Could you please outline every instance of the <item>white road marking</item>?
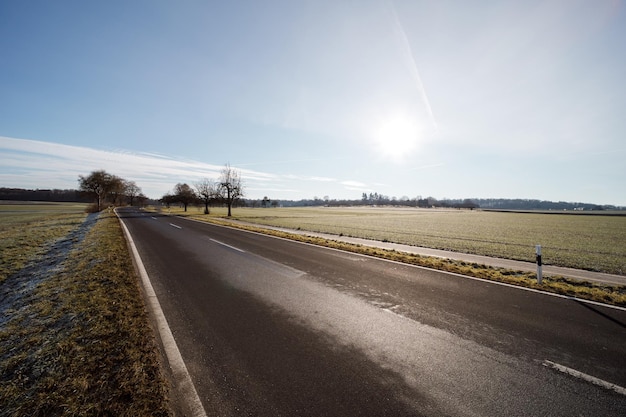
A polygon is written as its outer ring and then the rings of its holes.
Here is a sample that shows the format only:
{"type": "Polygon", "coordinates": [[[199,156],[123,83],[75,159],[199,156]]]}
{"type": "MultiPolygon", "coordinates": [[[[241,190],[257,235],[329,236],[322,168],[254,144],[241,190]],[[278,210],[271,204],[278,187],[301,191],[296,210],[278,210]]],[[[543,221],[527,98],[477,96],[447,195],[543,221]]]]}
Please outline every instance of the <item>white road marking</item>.
{"type": "Polygon", "coordinates": [[[232,249],[238,251],[242,253],[245,253],[245,251],[241,249],[235,247],[224,243],[214,239],[210,238],[210,240],[216,243],[232,249]]]}
{"type": "Polygon", "coordinates": [[[153,216],[151,216],[151,219],[156,220],[157,220],[157,218],[153,216]]]}
{"type": "Polygon", "coordinates": [[[133,240],[124,222],[120,222],[122,226],[132,252],[139,273],[141,278],[145,293],[146,301],[150,310],[153,314],[156,322],[158,331],[175,381],[182,395],[187,399],[186,403],[189,408],[190,415],[196,417],[207,417],[206,413],[182,357],[172,333],[150,281],[149,277],[137,250],[133,240]]]}
{"type": "MultiPolygon", "coordinates": [[[[623,307],[584,299],[561,294],[553,293],[533,288],[524,287],[508,283],[495,281],[484,278],[475,277],[458,273],[440,270],[423,266],[410,264],[402,262],[344,250],[295,240],[283,237],[275,236],[259,232],[237,228],[232,226],[212,224],[213,226],[232,229],[242,232],[291,242],[303,245],[326,249],[327,250],[340,252],[391,263],[413,268],[434,271],[439,273],[482,282],[486,284],[502,286],[508,287],[513,289],[541,294],[547,296],[571,300],[587,304],[596,305],[600,307],[616,310],[626,311],[626,307],[623,307]]],[[[185,220],[207,224],[207,223],[200,220],[185,218],[185,220]]]]}
{"type": "Polygon", "coordinates": [[[617,385],[592,376],[576,370],[553,362],[548,360],[544,360],[543,365],[554,369],[569,375],[586,381],[604,388],[610,390],[612,390],[622,395],[626,395],[626,388],[617,385]]]}
{"type": "Polygon", "coordinates": [[[173,223],[169,223],[169,225],[178,229],[182,229],[182,227],[174,224],[173,223]]]}

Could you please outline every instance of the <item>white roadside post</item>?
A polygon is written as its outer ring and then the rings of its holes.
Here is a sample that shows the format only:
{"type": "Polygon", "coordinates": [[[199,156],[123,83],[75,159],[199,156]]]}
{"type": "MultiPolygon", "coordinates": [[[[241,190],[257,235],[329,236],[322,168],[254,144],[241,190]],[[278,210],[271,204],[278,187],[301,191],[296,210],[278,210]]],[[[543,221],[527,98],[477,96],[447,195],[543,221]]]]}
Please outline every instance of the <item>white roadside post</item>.
{"type": "Polygon", "coordinates": [[[537,272],[537,280],[538,284],[542,284],[542,262],[541,245],[536,245],[536,252],[537,272]]]}

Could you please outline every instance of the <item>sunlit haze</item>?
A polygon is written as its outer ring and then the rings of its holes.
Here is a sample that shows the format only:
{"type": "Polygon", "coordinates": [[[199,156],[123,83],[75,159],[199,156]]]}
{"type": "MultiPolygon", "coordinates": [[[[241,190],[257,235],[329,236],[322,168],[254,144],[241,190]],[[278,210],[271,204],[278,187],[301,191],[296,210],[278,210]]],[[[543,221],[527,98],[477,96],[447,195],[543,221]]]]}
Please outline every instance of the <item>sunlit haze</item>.
{"type": "Polygon", "coordinates": [[[626,3],[618,0],[508,1],[234,1],[139,1],[5,1],[0,3],[0,187],[76,189],[78,176],[101,168],[137,183],[149,197],[159,198],[180,182],[193,183],[204,177],[215,178],[226,162],[243,173],[247,197],[296,200],[306,198],[356,199],[369,191],[395,197],[476,198],[523,198],[626,205],[626,84],[626,3]]]}

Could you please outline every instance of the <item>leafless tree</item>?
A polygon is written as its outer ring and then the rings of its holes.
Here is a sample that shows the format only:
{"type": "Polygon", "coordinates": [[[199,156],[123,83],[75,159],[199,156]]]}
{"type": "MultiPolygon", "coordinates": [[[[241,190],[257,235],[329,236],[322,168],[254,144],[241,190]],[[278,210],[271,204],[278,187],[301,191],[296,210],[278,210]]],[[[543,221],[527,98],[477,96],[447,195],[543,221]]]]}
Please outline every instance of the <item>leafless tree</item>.
{"type": "Polygon", "coordinates": [[[237,199],[244,196],[244,187],[241,178],[240,172],[233,168],[227,163],[222,170],[219,178],[217,182],[217,190],[220,197],[223,201],[225,201],[228,207],[228,217],[230,217],[233,203],[237,199]]]}
{"type": "Polygon", "coordinates": [[[141,188],[133,181],[125,181],[125,193],[126,197],[129,199],[129,204],[132,206],[135,198],[141,196],[142,192],[141,188]]]}
{"type": "Polygon", "coordinates": [[[102,170],[94,171],[89,175],[85,176],[79,175],[79,190],[86,193],[94,195],[96,198],[98,212],[102,209],[102,204],[107,195],[110,193],[115,184],[117,177],[102,170]]]}
{"type": "Polygon", "coordinates": [[[187,210],[187,206],[197,201],[197,196],[192,188],[188,184],[184,183],[178,183],[174,189],[174,193],[173,197],[176,202],[183,204],[185,213],[187,210]]]}
{"type": "Polygon", "coordinates": [[[195,188],[196,188],[199,199],[204,203],[205,207],[204,214],[209,214],[209,205],[213,199],[217,198],[218,194],[217,190],[217,186],[215,182],[207,178],[203,178],[195,184],[195,188]]]}
{"type": "Polygon", "coordinates": [[[115,206],[120,205],[122,197],[126,195],[126,191],[127,181],[115,175],[111,175],[107,199],[115,206]]]}

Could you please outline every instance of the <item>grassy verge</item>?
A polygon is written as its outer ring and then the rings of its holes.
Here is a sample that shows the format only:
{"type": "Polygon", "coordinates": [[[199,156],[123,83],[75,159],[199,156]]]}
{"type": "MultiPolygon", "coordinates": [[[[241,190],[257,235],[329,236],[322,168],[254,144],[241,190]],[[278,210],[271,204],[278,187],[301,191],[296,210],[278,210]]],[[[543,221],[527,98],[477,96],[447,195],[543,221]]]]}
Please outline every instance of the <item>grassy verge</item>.
{"type": "MultiPolygon", "coordinates": [[[[404,263],[485,279],[526,287],[568,296],[620,306],[626,306],[626,286],[617,286],[603,285],[556,276],[544,277],[542,284],[538,284],[535,273],[522,271],[518,271],[461,261],[419,255],[353,244],[332,240],[292,233],[283,232],[256,226],[238,224],[223,218],[198,215],[192,212],[186,216],[213,223],[298,241],[352,252],[404,263]]],[[[171,214],[186,215],[176,210],[172,210],[171,214]]]]}
{"type": "Polygon", "coordinates": [[[167,385],[160,371],[157,349],[140,292],[137,279],[118,220],[114,215],[103,213],[88,234],[69,255],[62,271],[44,280],[28,294],[18,310],[9,311],[10,318],[0,327],[0,416],[83,416],[104,415],[127,416],[170,416],[167,398],[167,385]]]}
{"type": "MultiPolygon", "coordinates": [[[[534,262],[536,244],[541,244],[545,262],[551,265],[622,275],[626,272],[626,216],[572,215],[534,213],[488,212],[477,210],[424,209],[381,207],[292,207],[288,208],[235,208],[233,218],[256,224],[369,239],[479,255],[534,262]]],[[[210,216],[225,216],[225,211],[221,208],[213,208],[210,216]]],[[[188,213],[201,214],[202,210],[191,206],[188,213]]]]}

